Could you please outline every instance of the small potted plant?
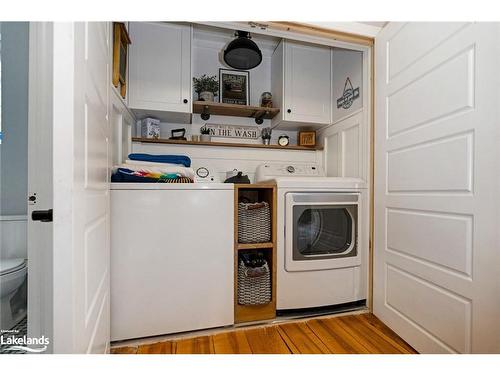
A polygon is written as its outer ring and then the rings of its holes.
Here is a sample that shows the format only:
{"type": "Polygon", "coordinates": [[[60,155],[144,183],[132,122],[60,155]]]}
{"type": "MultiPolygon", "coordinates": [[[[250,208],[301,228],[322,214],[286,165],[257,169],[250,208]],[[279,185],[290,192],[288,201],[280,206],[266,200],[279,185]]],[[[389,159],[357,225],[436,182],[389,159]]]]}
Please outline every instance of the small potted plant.
{"type": "Polygon", "coordinates": [[[261,134],[262,141],[264,145],[269,145],[270,143],[272,133],[272,129],[269,127],[262,129],[261,134]]]}
{"type": "Polygon", "coordinates": [[[200,141],[203,142],[209,142],[211,141],[210,130],[205,126],[200,129],[200,141]]]}
{"type": "Polygon", "coordinates": [[[208,76],[205,74],[198,78],[193,78],[195,92],[198,93],[198,99],[202,101],[214,101],[214,96],[218,94],[219,88],[219,83],[217,79],[216,75],[208,76]]]}

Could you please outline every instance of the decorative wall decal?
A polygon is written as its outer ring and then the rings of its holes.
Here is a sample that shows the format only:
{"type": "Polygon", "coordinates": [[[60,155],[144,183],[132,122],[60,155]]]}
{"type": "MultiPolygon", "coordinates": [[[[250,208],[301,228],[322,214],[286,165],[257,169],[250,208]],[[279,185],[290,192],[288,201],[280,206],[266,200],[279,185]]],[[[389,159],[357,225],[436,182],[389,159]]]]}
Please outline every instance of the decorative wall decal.
{"type": "Polygon", "coordinates": [[[355,90],[353,87],[349,77],[347,77],[344,87],[343,94],[338,100],[337,98],[337,108],[342,108],[346,109],[350,108],[353,103],[355,99],[358,99],[360,94],[359,92],[360,88],[358,86],[355,90]]]}

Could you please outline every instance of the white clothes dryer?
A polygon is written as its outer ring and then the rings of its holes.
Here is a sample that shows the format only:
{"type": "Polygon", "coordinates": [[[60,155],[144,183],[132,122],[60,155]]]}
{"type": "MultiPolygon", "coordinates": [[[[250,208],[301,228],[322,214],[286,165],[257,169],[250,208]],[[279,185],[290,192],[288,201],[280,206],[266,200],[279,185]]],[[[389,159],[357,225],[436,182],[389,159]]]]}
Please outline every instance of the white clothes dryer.
{"type": "Polygon", "coordinates": [[[277,184],[278,211],[277,224],[277,310],[289,310],[329,306],[365,300],[367,292],[369,214],[367,200],[367,185],[365,181],[357,178],[326,177],[320,166],[312,164],[304,165],[267,164],[257,167],[256,182],[273,181],[277,184]]]}

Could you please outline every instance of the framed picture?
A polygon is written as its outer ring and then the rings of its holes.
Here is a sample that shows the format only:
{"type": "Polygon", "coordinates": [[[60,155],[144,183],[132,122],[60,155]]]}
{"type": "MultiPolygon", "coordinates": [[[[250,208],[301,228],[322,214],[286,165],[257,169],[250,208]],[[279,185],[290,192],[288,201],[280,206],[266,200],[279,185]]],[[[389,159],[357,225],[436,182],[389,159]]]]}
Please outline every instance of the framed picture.
{"type": "Polygon", "coordinates": [[[240,71],[220,68],[219,71],[219,97],[221,103],[245,105],[249,105],[249,71],[240,71]]]}
{"type": "Polygon", "coordinates": [[[124,23],[116,22],[113,25],[113,31],[114,35],[113,42],[113,61],[112,82],[115,87],[120,89],[120,94],[124,99],[126,96],[126,83],[127,61],[128,46],[131,42],[124,23]]]}

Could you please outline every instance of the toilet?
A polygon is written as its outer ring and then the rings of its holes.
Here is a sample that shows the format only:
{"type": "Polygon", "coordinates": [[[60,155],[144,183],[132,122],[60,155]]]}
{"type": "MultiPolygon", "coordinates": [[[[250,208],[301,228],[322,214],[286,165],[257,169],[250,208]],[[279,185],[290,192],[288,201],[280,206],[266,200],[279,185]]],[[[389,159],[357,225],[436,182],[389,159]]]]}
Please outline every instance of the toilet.
{"type": "Polygon", "coordinates": [[[19,307],[19,303],[16,303],[16,293],[23,284],[27,275],[27,261],[23,258],[15,258],[11,259],[0,259],[0,325],[1,329],[6,330],[11,329],[26,316],[26,306],[19,307]]]}

